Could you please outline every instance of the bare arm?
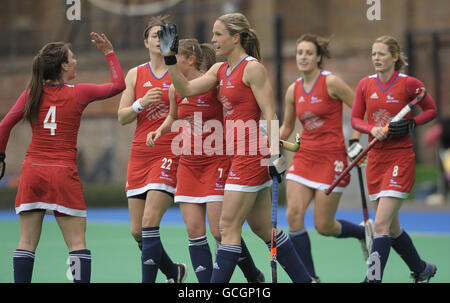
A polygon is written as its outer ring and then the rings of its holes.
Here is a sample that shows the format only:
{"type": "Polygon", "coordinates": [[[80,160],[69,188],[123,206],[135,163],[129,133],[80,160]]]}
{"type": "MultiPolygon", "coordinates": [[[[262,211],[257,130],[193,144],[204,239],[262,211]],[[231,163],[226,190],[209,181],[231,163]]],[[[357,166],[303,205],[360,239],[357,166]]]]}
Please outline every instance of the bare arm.
{"type": "Polygon", "coordinates": [[[294,91],[295,83],[292,83],[288,88],[286,92],[285,99],[285,104],[284,119],[282,125],[280,129],[280,139],[283,140],[287,140],[290,135],[294,129],[295,125],[296,113],[295,109],[294,96],[294,91]]]}
{"type": "Polygon", "coordinates": [[[248,63],[244,71],[243,82],[251,87],[252,91],[265,119],[267,120],[267,135],[270,146],[270,154],[273,155],[279,154],[279,130],[273,133],[274,137],[271,136],[272,132],[271,124],[272,120],[278,127],[279,123],[276,114],[276,110],[273,90],[268,77],[266,69],[261,63],[254,61],[248,63]]]}
{"type": "Polygon", "coordinates": [[[163,135],[171,131],[171,127],[174,121],[178,120],[178,107],[177,103],[175,99],[175,89],[172,84],[169,89],[170,110],[169,114],[159,128],[160,132],[161,130],[161,135],[163,135]]]}
{"type": "Polygon", "coordinates": [[[178,118],[178,113],[177,115],[178,107],[175,98],[175,90],[172,84],[169,89],[170,110],[168,115],[162,124],[158,128],[157,130],[148,133],[146,143],[148,146],[153,147],[158,139],[165,134],[170,132],[172,125],[178,118]]]}
{"type": "Polygon", "coordinates": [[[125,81],[126,87],[122,94],[120,101],[118,112],[118,120],[121,125],[125,125],[130,123],[135,120],[138,114],[132,109],[132,104],[135,100],[135,88],[137,72],[137,66],[128,72],[126,76],[125,81]]]}
{"type": "MultiPolygon", "coordinates": [[[[340,78],[334,75],[329,75],[326,79],[328,94],[333,98],[341,100],[345,104],[351,109],[355,98],[355,94],[353,90],[340,78]]],[[[352,134],[351,139],[359,139],[362,134],[354,129],[352,134]]]]}
{"type": "Polygon", "coordinates": [[[203,94],[215,88],[218,84],[217,72],[222,63],[216,63],[202,76],[192,80],[188,81],[184,75],[180,71],[177,64],[167,66],[173,84],[176,90],[180,97],[187,97],[199,95],[203,94]]]}

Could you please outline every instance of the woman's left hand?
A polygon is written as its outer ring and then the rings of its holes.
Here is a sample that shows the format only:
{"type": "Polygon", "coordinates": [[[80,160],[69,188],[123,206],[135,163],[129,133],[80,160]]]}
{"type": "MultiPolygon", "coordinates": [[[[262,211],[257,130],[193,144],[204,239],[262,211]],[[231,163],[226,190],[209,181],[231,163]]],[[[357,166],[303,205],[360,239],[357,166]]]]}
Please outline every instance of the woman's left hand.
{"type": "Polygon", "coordinates": [[[100,34],[93,32],[92,31],[90,35],[91,37],[91,42],[101,51],[106,55],[109,53],[113,52],[113,47],[111,43],[108,39],[105,34],[100,34]]]}

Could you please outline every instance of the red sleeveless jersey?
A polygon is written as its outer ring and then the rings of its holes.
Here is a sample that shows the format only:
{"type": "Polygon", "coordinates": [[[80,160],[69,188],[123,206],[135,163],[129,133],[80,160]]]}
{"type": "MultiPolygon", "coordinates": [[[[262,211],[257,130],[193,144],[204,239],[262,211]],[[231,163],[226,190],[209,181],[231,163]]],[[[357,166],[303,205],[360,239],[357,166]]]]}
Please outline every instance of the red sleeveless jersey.
{"type": "MultiPolygon", "coordinates": [[[[135,98],[138,99],[144,96],[148,90],[156,87],[160,87],[163,89],[162,100],[161,102],[151,104],[137,116],[137,124],[132,144],[132,150],[136,151],[149,152],[149,147],[145,144],[148,133],[157,129],[163,122],[168,115],[170,107],[168,92],[171,82],[168,72],[165,73],[161,78],[157,78],[152,71],[149,63],[145,63],[137,67],[137,72],[135,88],[135,98]]],[[[159,152],[165,152],[170,145],[175,133],[169,133],[158,139],[152,151],[159,152]]]]}
{"type": "Polygon", "coordinates": [[[228,62],[224,62],[219,69],[217,73],[219,84],[219,100],[222,104],[224,108],[224,121],[226,136],[226,155],[233,155],[232,162],[225,186],[225,190],[249,191],[256,191],[270,185],[271,181],[268,173],[267,166],[264,166],[261,160],[268,157],[267,140],[264,138],[261,145],[265,147],[267,152],[267,156],[263,155],[258,143],[259,125],[259,121],[261,117],[261,111],[251,88],[242,81],[245,68],[250,61],[255,61],[255,58],[247,56],[233,70],[229,70],[229,66],[228,62]]]}
{"type": "Polygon", "coordinates": [[[215,156],[224,154],[224,148],[225,144],[223,128],[223,116],[222,105],[217,98],[217,90],[215,89],[202,95],[182,98],[175,92],[175,97],[178,107],[178,118],[188,122],[190,126],[190,137],[185,140],[191,142],[190,153],[183,152],[182,156],[182,161],[188,159],[193,160],[197,157],[200,161],[203,157],[198,156],[215,156]]]}
{"type": "Polygon", "coordinates": [[[303,127],[301,139],[301,148],[307,150],[335,151],[345,149],[344,135],[342,129],[342,101],[329,96],[326,83],[326,77],[332,73],[326,71],[321,71],[310,92],[305,91],[302,77],[296,80],[294,90],[294,102],[296,110],[296,114],[303,127]]]}
{"type": "Polygon", "coordinates": [[[260,150],[258,143],[259,121],[261,117],[261,111],[250,87],[242,81],[245,68],[250,61],[257,61],[253,57],[247,56],[232,70],[230,70],[228,62],[224,62],[220,67],[217,73],[219,84],[219,101],[223,104],[224,118],[224,124],[226,135],[226,153],[236,155],[253,155],[260,154],[260,150]]]}

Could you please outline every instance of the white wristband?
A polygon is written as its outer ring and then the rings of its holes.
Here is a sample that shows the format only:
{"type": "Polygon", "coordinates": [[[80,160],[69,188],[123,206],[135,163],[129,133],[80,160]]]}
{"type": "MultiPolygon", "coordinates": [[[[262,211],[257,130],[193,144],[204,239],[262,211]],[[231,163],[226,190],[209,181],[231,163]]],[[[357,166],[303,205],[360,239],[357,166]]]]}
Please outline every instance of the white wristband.
{"type": "Polygon", "coordinates": [[[133,110],[137,113],[139,113],[143,111],[145,109],[141,106],[140,102],[141,98],[140,98],[136,100],[132,105],[133,110]]]}

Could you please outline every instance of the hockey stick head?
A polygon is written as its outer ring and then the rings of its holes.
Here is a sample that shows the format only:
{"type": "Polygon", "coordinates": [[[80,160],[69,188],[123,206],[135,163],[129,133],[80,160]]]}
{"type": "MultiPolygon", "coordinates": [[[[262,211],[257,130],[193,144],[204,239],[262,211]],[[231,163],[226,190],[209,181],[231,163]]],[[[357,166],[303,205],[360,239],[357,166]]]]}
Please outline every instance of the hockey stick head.
{"type": "Polygon", "coordinates": [[[289,141],[280,140],[281,144],[284,149],[292,152],[296,152],[299,150],[300,144],[300,135],[298,132],[296,135],[295,142],[287,142],[289,141]]]}
{"type": "Polygon", "coordinates": [[[421,102],[427,95],[427,91],[425,87],[423,87],[422,89],[421,87],[421,92],[417,95],[416,100],[417,98],[417,103],[421,102]]]}

